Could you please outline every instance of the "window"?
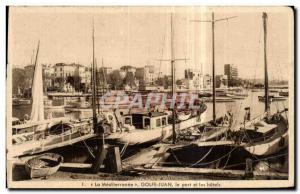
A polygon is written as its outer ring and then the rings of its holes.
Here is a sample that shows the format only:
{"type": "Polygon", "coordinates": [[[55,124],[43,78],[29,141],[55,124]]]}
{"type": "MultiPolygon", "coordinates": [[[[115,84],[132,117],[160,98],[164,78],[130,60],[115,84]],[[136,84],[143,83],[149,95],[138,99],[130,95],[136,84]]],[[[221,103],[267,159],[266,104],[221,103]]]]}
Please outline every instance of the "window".
{"type": "Polygon", "coordinates": [[[17,129],[15,128],[13,128],[13,134],[12,132],[13,135],[17,134],[17,129]]]}
{"type": "Polygon", "coordinates": [[[167,124],[166,121],[166,117],[163,117],[162,120],[162,126],[165,126],[167,124]]]}
{"type": "Polygon", "coordinates": [[[125,124],[131,124],[131,118],[130,117],[126,117],[125,120],[125,124]]]}
{"type": "Polygon", "coordinates": [[[161,125],[161,119],[159,118],[157,119],[156,120],[156,127],[160,127],[161,125]]]}
{"type": "Polygon", "coordinates": [[[149,126],[150,128],[150,118],[144,118],[144,128],[147,128],[149,126]]]}

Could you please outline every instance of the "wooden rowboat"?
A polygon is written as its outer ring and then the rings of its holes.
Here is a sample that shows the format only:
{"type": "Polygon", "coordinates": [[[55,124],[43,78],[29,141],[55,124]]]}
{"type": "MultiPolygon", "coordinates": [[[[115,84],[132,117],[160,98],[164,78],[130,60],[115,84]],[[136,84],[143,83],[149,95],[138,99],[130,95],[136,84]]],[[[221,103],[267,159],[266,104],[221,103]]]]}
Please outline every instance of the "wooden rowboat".
{"type": "Polygon", "coordinates": [[[63,161],[63,157],[57,154],[51,153],[46,153],[41,155],[40,155],[29,160],[25,162],[25,169],[28,174],[29,174],[30,178],[37,178],[46,177],[55,173],[56,173],[60,166],[63,161]]]}

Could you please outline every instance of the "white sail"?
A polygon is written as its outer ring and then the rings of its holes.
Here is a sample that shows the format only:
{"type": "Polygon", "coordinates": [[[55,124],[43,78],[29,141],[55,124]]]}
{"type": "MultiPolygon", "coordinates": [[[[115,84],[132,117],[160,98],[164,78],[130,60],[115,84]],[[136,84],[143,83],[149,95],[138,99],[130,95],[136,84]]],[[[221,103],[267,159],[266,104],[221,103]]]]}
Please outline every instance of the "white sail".
{"type": "Polygon", "coordinates": [[[32,107],[30,120],[33,121],[40,121],[44,120],[44,111],[43,92],[43,88],[42,69],[42,65],[37,63],[37,61],[36,61],[32,88],[32,107]]]}

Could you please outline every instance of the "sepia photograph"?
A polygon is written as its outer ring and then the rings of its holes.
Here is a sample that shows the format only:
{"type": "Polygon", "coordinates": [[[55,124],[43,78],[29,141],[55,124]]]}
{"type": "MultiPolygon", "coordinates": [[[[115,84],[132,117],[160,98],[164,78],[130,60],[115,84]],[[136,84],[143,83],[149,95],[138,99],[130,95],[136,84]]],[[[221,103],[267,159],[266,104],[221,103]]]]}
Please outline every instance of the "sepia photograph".
{"type": "Polygon", "coordinates": [[[6,122],[6,181],[8,189],[51,189],[55,188],[80,189],[169,189],[282,188],[293,188],[295,184],[295,175],[294,72],[294,8],[287,6],[136,6],[7,6],[6,122]]]}

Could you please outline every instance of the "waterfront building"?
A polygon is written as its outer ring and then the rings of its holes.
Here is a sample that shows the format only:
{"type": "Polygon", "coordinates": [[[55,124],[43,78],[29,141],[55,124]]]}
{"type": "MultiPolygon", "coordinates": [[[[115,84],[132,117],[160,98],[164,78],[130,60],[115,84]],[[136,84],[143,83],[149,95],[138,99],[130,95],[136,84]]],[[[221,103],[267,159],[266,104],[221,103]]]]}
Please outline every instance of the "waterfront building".
{"type": "Polygon", "coordinates": [[[199,69],[192,69],[190,68],[185,70],[185,82],[186,88],[193,90],[199,90],[204,88],[204,77],[202,73],[199,69]]]}
{"type": "Polygon", "coordinates": [[[51,64],[42,64],[43,72],[43,78],[45,91],[49,88],[53,86],[54,82],[54,69],[51,64]]]}
{"type": "Polygon", "coordinates": [[[155,69],[153,65],[146,65],[145,67],[137,68],[136,69],[135,75],[135,79],[139,80],[139,83],[143,83],[145,85],[150,86],[155,85],[155,81],[157,77],[155,74],[155,69]]]}
{"type": "Polygon", "coordinates": [[[146,85],[154,85],[155,80],[154,67],[153,65],[146,65],[144,68],[144,81],[146,85]]]}
{"type": "Polygon", "coordinates": [[[236,66],[232,64],[225,64],[224,67],[224,74],[227,75],[228,80],[228,84],[229,86],[234,85],[235,80],[237,80],[238,76],[238,71],[236,66]]]}
{"type": "Polygon", "coordinates": [[[212,87],[212,76],[208,74],[206,74],[205,76],[204,74],[204,78],[203,76],[204,80],[203,82],[204,84],[204,89],[211,89],[212,87]]]}
{"type": "Polygon", "coordinates": [[[227,75],[216,75],[216,88],[227,88],[228,86],[228,79],[227,75]]]}
{"type": "Polygon", "coordinates": [[[54,73],[56,78],[65,78],[69,76],[74,76],[76,71],[76,65],[74,64],[56,63],[58,64],[55,64],[54,69],[54,73]]]}

